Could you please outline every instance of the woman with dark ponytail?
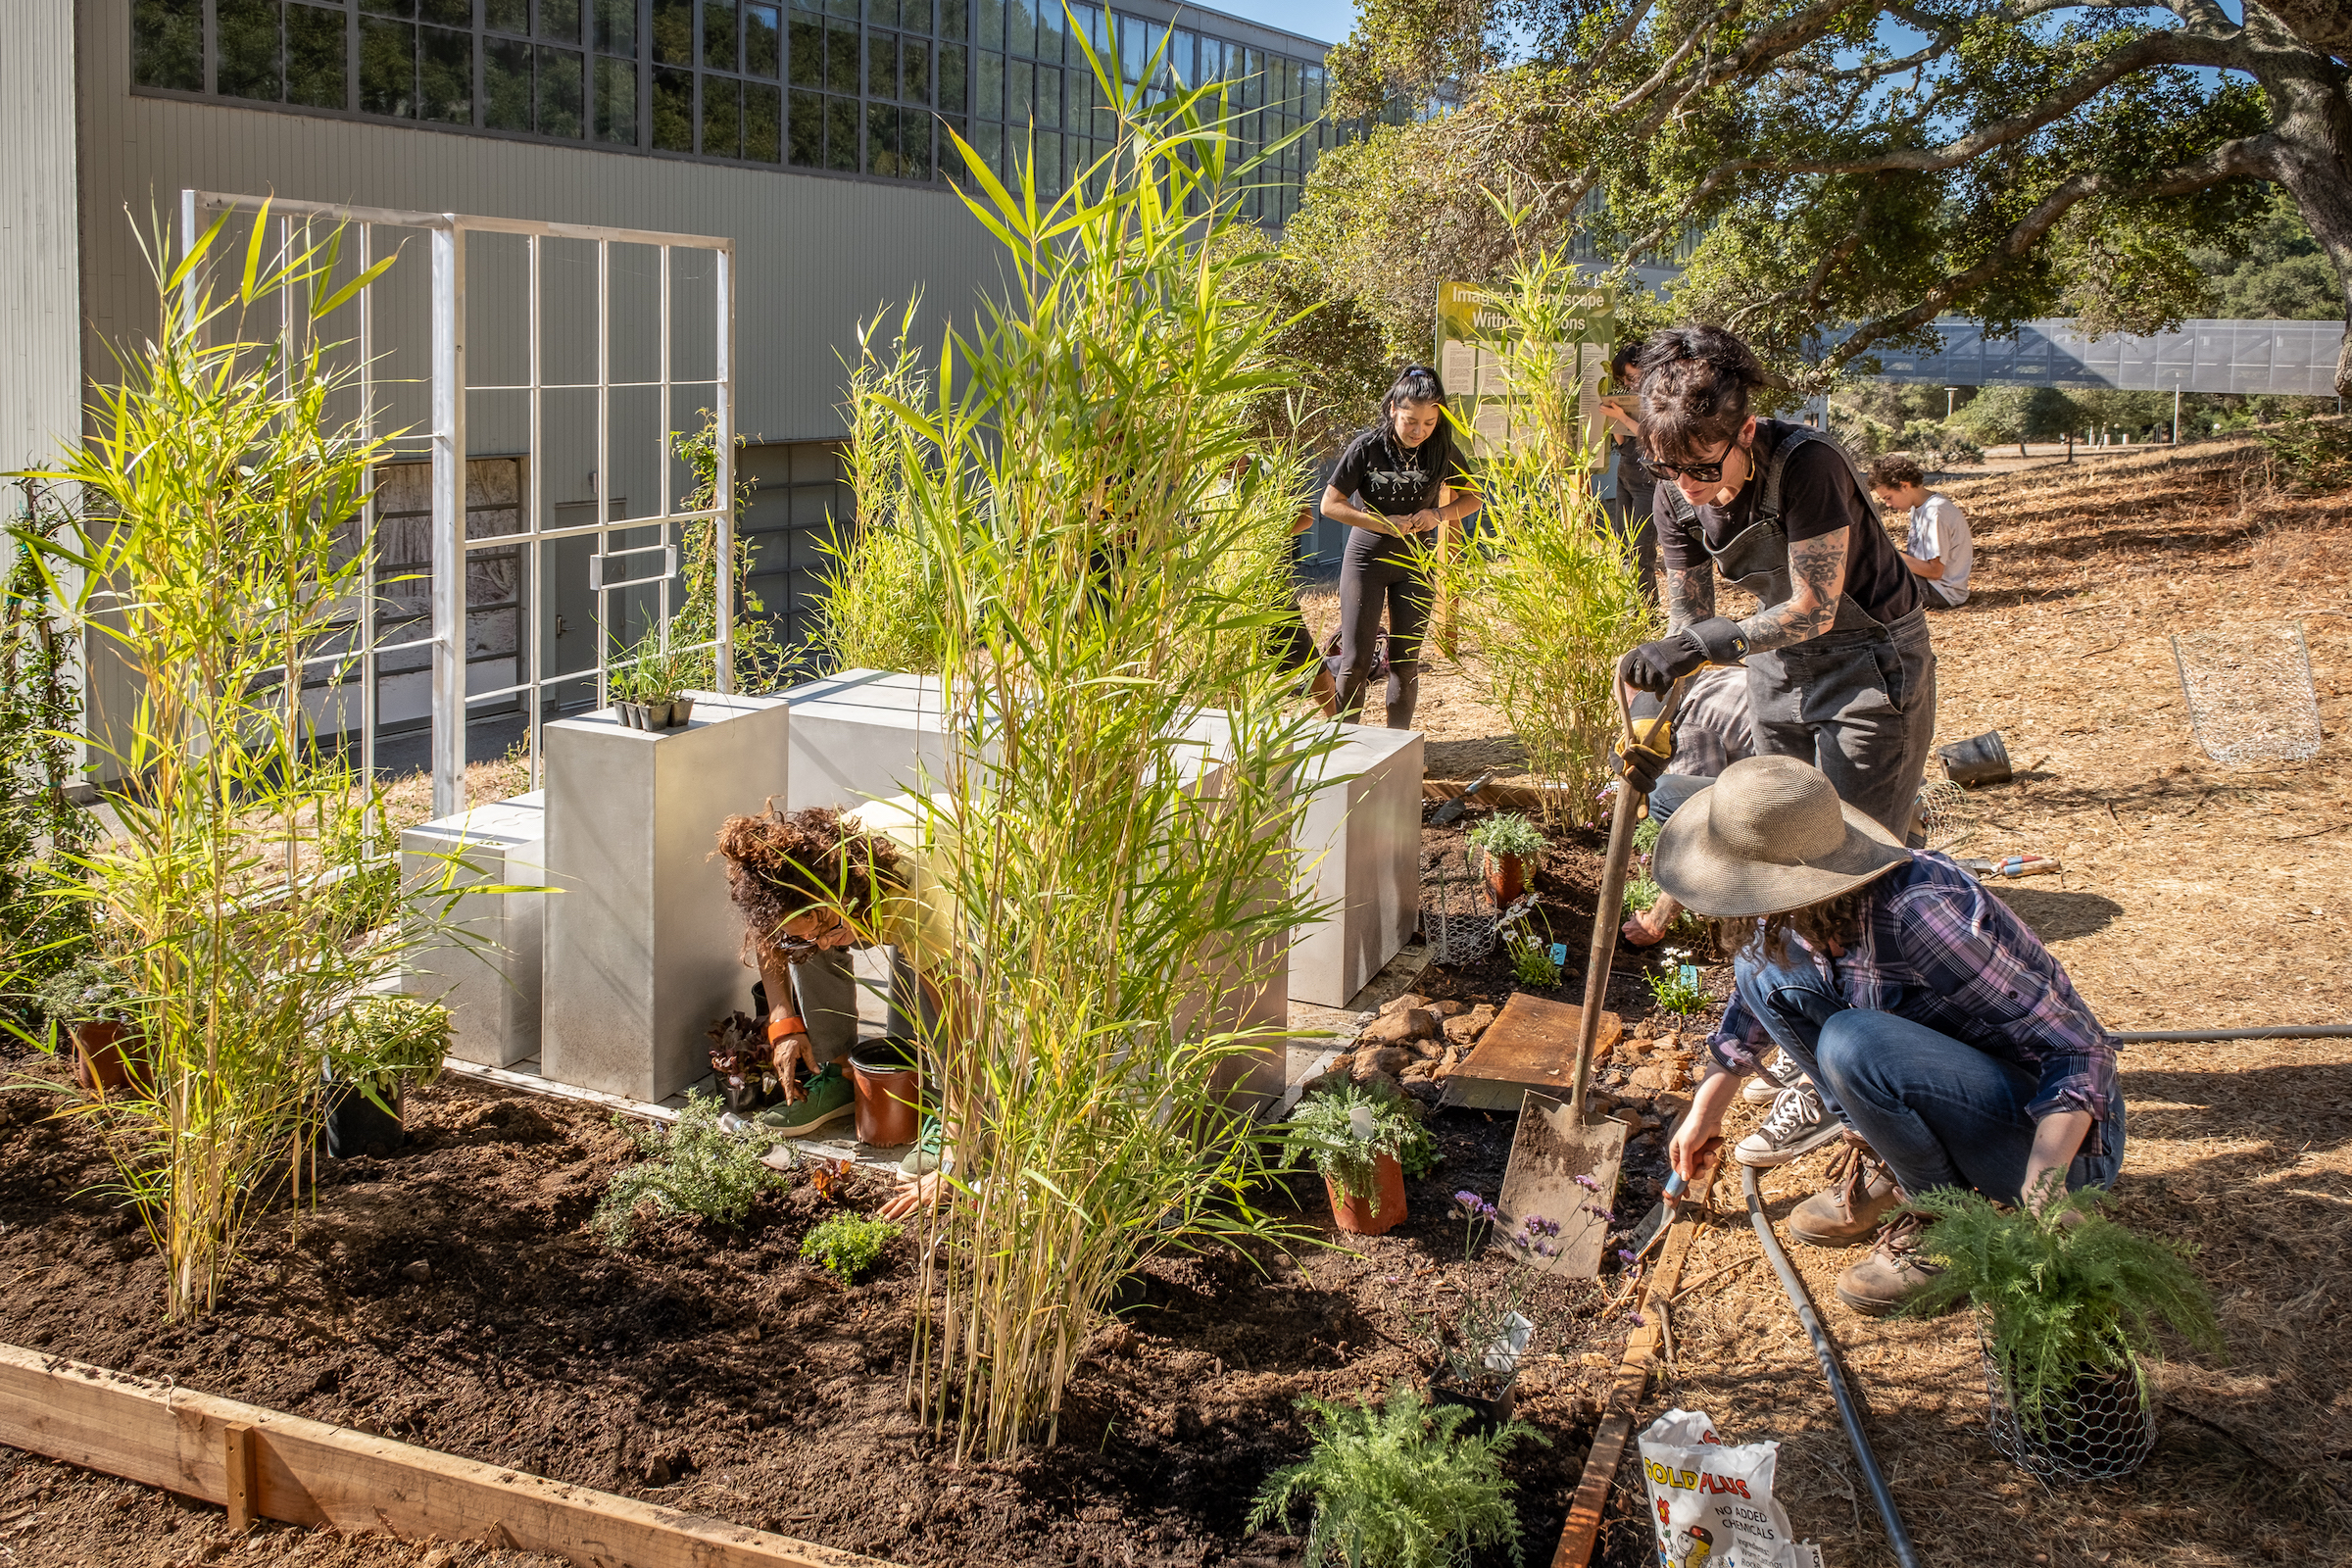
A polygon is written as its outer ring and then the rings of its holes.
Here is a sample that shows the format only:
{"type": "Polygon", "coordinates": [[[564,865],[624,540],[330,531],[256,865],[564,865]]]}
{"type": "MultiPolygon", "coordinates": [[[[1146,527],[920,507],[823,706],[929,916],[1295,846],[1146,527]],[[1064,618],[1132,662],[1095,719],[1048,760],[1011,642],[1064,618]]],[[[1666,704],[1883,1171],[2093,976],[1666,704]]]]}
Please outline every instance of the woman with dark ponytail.
{"type": "Polygon", "coordinates": [[[1654,505],[1670,635],[1628,652],[1620,676],[1637,689],[1659,692],[1703,663],[1746,662],[1756,752],[1796,758],[1828,774],[1838,796],[1902,840],[1911,832],[1913,804],[1929,757],[1936,710],[1936,667],[1922,597],[1879,517],[1867,481],[1840,446],[1822,430],[1750,413],[1750,390],[1766,383],[1763,368],[1744,342],[1714,326],[1685,324],[1651,335],[1641,353],[1642,433],[1648,467],[1657,477],[1654,505]],[[1753,594],[1763,608],[1737,623],[1716,613],[1716,575],[1753,594]]]}
{"type": "Polygon", "coordinates": [[[1385,601],[1389,626],[1386,712],[1389,728],[1409,728],[1417,701],[1419,652],[1435,601],[1432,586],[1415,565],[1408,540],[1474,514],[1481,504],[1446,414],[1446,392],[1436,369],[1417,365],[1403,368],[1383,403],[1383,420],[1351,440],[1335,469],[1321,502],[1322,514],[1351,524],[1341,575],[1341,650],[1336,667],[1340,717],[1355,723],[1363,706],[1385,601]]]}

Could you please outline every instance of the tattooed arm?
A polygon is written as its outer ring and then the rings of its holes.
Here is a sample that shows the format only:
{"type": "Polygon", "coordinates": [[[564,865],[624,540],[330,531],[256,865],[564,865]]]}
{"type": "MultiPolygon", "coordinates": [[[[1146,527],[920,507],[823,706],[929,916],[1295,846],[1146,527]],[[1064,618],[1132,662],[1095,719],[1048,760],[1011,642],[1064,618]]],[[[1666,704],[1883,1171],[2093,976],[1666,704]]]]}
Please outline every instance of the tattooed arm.
{"type": "Polygon", "coordinates": [[[1834,623],[1845,582],[1850,526],[1828,534],[1788,544],[1788,556],[1793,591],[1789,600],[1766,608],[1738,625],[1751,651],[1772,650],[1810,640],[1828,631],[1834,623]]]}
{"type": "Polygon", "coordinates": [[[1664,571],[1669,634],[1680,632],[1684,627],[1715,617],[1716,610],[1713,563],[1701,552],[1698,565],[1688,567],[1668,566],[1664,571]]]}

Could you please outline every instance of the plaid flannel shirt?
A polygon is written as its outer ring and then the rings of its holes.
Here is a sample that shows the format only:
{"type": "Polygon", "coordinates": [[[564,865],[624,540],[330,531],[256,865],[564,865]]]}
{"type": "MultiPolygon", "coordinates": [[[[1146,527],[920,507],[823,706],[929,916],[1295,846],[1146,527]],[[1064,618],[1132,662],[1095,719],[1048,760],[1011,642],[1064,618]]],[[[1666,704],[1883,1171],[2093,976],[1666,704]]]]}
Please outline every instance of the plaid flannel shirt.
{"type": "MultiPolygon", "coordinates": [[[[2097,1152],[2106,1152],[2105,1123],[2116,1073],[2115,1047],[2057,960],[2004,904],[1948,858],[1924,852],[1868,885],[1861,934],[1842,956],[1825,957],[1790,939],[1789,963],[1811,962],[1847,1005],[1896,1015],[1938,1031],[2037,1076],[2038,1090],[2026,1111],[2035,1122],[2060,1111],[2082,1110],[2093,1116],[2097,1152]]],[[[1755,1072],[1773,1043],[1762,1025],[1736,998],[1707,1048],[1717,1063],[1741,1076],[1755,1072]]]]}

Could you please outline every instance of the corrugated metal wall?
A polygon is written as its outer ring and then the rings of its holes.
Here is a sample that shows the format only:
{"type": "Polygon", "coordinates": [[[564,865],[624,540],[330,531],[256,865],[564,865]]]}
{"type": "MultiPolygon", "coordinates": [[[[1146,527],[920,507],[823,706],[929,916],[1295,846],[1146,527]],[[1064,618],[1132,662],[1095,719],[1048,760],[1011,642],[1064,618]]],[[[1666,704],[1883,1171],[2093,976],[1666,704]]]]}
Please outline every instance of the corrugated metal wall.
{"type": "Polygon", "coordinates": [[[81,304],[75,156],[74,0],[8,0],[6,44],[0,50],[0,469],[49,460],[57,437],[77,431],[81,368],[78,321],[81,304]]]}
{"type": "MultiPolygon", "coordinates": [[[[183,186],[412,210],[517,217],[734,237],[740,273],[737,320],[739,430],[771,441],[838,438],[845,356],[854,352],[856,322],[923,289],[933,343],[948,310],[968,320],[970,300],[1000,279],[996,247],[949,189],[687,163],[130,95],[128,5],[122,0],[82,0],[79,24],[85,279],[92,367],[108,364],[100,339],[130,340],[153,328],[154,301],[131,222],[174,212],[183,186]]],[[[22,156],[26,142],[10,140],[10,190],[39,159],[22,156]]],[[[69,0],[12,0],[11,11],[62,12],[69,0]]],[[[9,74],[15,76],[23,31],[12,26],[9,74]]],[[[419,246],[414,264],[420,281],[426,266],[419,246]]],[[[18,119],[13,92],[0,114],[18,119]]]]}

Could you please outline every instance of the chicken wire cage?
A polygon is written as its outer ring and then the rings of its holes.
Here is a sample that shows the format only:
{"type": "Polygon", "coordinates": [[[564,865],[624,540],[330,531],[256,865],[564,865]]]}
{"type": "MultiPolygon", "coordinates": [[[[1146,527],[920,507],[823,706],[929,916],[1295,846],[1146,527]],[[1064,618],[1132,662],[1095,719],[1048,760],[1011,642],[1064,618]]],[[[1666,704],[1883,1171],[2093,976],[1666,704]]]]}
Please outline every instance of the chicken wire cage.
{"type": "Polygon", "coordinates": [[[2224,763],[2300,760],[2320,752],[2322,735],[2307,643],[2300,624],[2267,624],[2174,635],[2172,644],[2192,728],[2199,745],[2212,760],[2224,763]]]}
{"type": "Polygon", "coordinates": [[[1534,907],[1534,894],[1527,893],[1505,909],[1495,909],[1483,870],[1474,865],[1468,846],[1459,851],[1441,851],[1433,854],[1423,871],[1419,925],[1433,963],[1456,968],[1481,961],[1493,953],[1500,935],[1534,907]]]}
{"type": "Polygon", "coordinates": [[[1986,1347],[1982,1354],[1990,1406],[1989,1435],[1996,1451],[2045,1484],[2108,1480],[2134,1473],[2156,1446],[2157,1431],[2154,1408],[2132,1370],[2110,1373],[2087,1372],[2046,1403],[2038,1422],[2026,1419],[2017,1411],[1998,1361],[1986,1347]]]}

